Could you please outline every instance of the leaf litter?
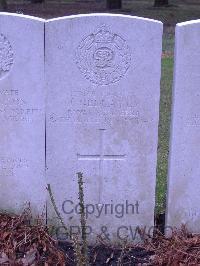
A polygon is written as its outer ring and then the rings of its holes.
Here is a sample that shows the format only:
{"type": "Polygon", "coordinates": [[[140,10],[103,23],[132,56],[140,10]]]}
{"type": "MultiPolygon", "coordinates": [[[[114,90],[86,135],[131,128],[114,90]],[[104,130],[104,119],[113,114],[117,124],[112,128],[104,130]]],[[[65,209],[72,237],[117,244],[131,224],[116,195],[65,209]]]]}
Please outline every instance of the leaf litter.
{"type": "MultiPolygon", "coordinates": [[[[72,266],[77,264],[72,245],[66,242],[60,242],[52,238],[48,231],[48,227],[40,217],[33,225],[30,221],[32,217],[30,209],[26,209],[21,215],[13,215],[4,213],[0,213],[0,265],[29,266],[42,265],[46,266],[51,265],[59,265],[61,266],[68,265],[72,266]]],[[[143,244],[131,245],[125,245],[122,247],[118,248],[101,241],[97,246],[89,247],[90,257],[90,265],[131,265],[170,265],[174,266],[193,265],[200,265],[200,234],[195,234],[189,233],[185,226],[182,226],[181,230],[174,230],[170,238],[165,237],[161,233],[157,232],[153,237],[147,237],[143,244]]]]}

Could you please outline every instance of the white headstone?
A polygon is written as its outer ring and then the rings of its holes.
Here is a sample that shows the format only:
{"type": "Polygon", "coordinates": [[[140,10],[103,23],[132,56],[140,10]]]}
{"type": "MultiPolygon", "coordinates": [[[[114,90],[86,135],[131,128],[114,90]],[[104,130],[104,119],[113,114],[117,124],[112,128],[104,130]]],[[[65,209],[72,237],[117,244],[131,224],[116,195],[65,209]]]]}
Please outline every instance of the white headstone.
{"type": "Polygon", "coordinates": [[[45,136],[44,95],[44,20],[33,18],[27,16],[4,13],[0,13],[0,209],[4,209],[11,211],[20,212],[30,202],[33,213],[41,213],[44,207],[46,195],[45,194],[45,136]]]}
{"type": "MultiPolygon", "coordinates": [[[[136,17],[106,14],[90,14],[60,18],[47,21],[46,26],[46,52],[47,104],[47,177],[59,210],[68,226],[79,225],[79,216],[74,208],[78,202],[78,187],[77,172],[83,172],[85,204],[89,204],[87,212],[94,212],[88,216],[87,223],[92,232],[89,238],[92,242],[98,234],[106,235],[113,241],[120,241],[127,236],[130,242],[133,238],[134,231],[137,226],[144,226],[151,227],[154,223],[154,216],[156,173],[157,141],[159,109],[161,45],[162,41],[162,23],[155,21],[136,17]]],[[[53,213],[49,212],[49,218],[53,218],[53,213]]]]}
{"type": "Polygon", "coordinates": [[[200,117],[200,34],[200,20],[177,24],[176,29],[175,67],[174,74],[173,108],[172,121],[171,143],[170,152],[169,175],[168,193],[167,225],[171,226],[180,227],[182,223],[187,225],[188,229],[194,232],[200,232],[200,207],[199,203],[200,199],[200,117]]]}

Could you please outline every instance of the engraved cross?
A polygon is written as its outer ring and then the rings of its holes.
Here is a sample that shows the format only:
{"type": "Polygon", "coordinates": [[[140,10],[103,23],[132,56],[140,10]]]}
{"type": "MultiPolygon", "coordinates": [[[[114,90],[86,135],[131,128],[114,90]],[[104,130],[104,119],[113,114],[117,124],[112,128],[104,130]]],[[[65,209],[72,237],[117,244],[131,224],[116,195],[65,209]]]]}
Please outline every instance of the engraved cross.
{"type": "Polygon", "coordinates": [[[125,160],[126,156],[125,154],[120,155],[116,155],[112,154],[110,155],[104,154],[104,137],[105,129],[99,129],[99,136],[100,134],[99,140],[100,138],[99,144],[99,148],[100,152],[99,154],[89,155],[90,154],[86,155],[78,154],[77,155],[78,160],[86,160],[99,161],[99,193],[98,198],[100,204],[103,184],[103,174],[104,176],[103,169],[103,162],[106,161],[118,161],[125,160]]]}

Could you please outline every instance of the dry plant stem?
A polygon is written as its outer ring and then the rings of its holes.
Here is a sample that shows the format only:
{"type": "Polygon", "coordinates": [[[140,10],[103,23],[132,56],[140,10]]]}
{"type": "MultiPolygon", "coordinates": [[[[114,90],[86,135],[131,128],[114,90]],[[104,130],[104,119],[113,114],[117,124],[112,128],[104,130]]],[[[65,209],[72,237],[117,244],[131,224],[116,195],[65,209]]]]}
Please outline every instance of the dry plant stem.
{"type": "MultiPolygon", "coordinates": [[[[77,266],[84,266],[88,265],[86,260],[82,253],[81,246],[80,244],[77,236],[73,236],[72,234],[71,238],[72,240],[72,244],[74,249],[75,259],[77,263],[77,266]]],[[[53,207],[55,212],[63,227],[68,235],[68,229],[64,222],[62,217],[59,211],[58,210],[51,188],[50,184],[47,185],[47,190],[48,190],[53,207]]]]}
{"type": "Polygon", "coordinates": [[[52,202],[53,207],[56,214],[61,223],[67,234],[68,234],[68,229],[64,222],[60,213],[58,210],[57,205],[56,207],[56,202],[55,202],[53,194],[51,188],[50,184],[47,184],[47,189],[49,193],[51,202],[52,202]]]}
{"type": "Polygon", "coordinates": [[[86,265],[84,263],[84,257],[82,255],[81,244],[80,246],[79,240],[77,235],[73,236],[73,247],[75,255],[77,266],[82,266],[86,265]]]}
{"type": "Polygon", "coordinates": [[[82,246],[82,250],[84,258],[84,265],[89,265],[88,254],[87,234],[86,229],[86,221],[85,208],[84,199],[83,182],[83,174],[79,172],[78,174],[77,172],[78,178],[79,192],[79,196],[80,214],[81,232],[82,242],[83,240],[82,246]]]}

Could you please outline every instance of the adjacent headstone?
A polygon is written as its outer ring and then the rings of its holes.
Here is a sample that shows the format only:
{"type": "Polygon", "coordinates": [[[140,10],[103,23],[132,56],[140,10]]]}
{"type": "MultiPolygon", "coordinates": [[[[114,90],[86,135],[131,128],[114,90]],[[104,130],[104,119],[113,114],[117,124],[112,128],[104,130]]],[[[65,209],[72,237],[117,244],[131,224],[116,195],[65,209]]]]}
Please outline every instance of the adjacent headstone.
{"type": "MultiPolygon", "coordinates": [[[[47,99],[47,177],[58,209],[72,233],[78,231],[80,217],[78,205],[79,201],[77,172],[83,173],[84,189],[84,197],[86,206],[88,231],[90,241],[94,241],[97,235],[101,236],[116,242],[126,238],[131,241],[138,237],[137,226],[146,227],[146,233],[154,223],[154,218],[158,129],[161,61],[162,26],[161,22],[130,16],[102,14],[93,14],[67,17],[50,20],[46,22],[46,63],[47,99]]],[[[54,213],[51,209],[51,203],[49,199],[49,219],[53,219],[54,213]]],[[[57,236],[63,238],[63,229],[58,227],[57,236]]]]}
{"type": "Polygon", "coordinates": [[[181,224],[186,224],[189,230],[200,233],[200,207],[199,203],[200,199],[200,117],[200,89],[199,91],[200,82],[200,20],[177,24],[176,29],[176,38],[175,59],[173,105],[172,124],[171,140],[170,155],[169,172],[167,220],[166,223],[170,226],[181,227],[181,224]]]}
{"type": "Polygon", "coordinates": [[[44,105],[45,101],[44,92],[44,22],[43,20],[21,15],[17,15],[5,13],[0,13],[0,209],[4,209],[8,211],[20,212],[29,202],[33,213],[43,213],[46,196],[45,191],[45,125],[44,105]]]}

